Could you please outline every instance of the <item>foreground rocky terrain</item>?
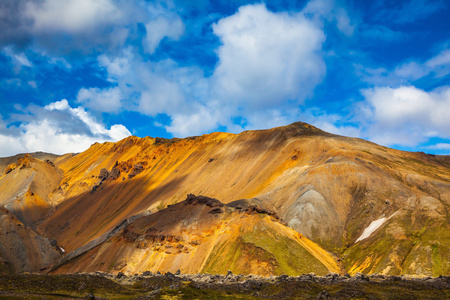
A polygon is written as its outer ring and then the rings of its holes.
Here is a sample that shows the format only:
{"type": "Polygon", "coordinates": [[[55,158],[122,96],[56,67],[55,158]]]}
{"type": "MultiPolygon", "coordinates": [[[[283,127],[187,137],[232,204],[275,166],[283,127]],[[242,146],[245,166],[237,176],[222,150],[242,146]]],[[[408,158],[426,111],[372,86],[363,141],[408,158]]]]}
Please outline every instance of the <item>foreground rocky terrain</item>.
{"type": "Polygon", "coordinates": [[[62,275],[16,275],[10,276],[0,275],[0,298],[5,299],[157,299],[288,299],[448,299],[450,295],[450,276],[444,276],[433,278],[428,277],[418,278],[409,278],[401,276],[365,275],[359,273],[354,276],[333,274],[321,277],[311,274],[294,277],[283,275],[275,277],[264,277],[249,275],[235,275],[230,272],[226,275],[197,274],[193,275],[176,273],[156,274],[149,272],[128,276],[120,273],[116,276],[106,273],[97,272],[80,274],[62,275]]]}
{"type": "Polygon", "coordinates": [[[1,218],[6,225],[0,228],[0,245],[13,245],[0,248],[0,273],[19,273],[25,271],[48,273],[69,273],[91,271],[132,274],[147,271],[194,273],[203,272],[226,274],[227,270],[244,274],[274,275],[287,274],[293,276],[311,272],[324,275],[330,272],[353,275],[359,272],[367,274],[440,276],[450,274],[450,157],[407,152],[386,148],[364,140],[333,135],[304,123],[295,123],[287,126],[238,134],[218,133],[182,139],[170,139],[129,137],[116,143],[95,144],[82,153],[40,159],[30,155],[0,160],[6,166],[0,178],[0,205],[5,209],[1,218]],[[13,254],[23,245],[30,258],[24,262],[13,254]],[[203,202],[201,195],[209,197],[203,202]]]}

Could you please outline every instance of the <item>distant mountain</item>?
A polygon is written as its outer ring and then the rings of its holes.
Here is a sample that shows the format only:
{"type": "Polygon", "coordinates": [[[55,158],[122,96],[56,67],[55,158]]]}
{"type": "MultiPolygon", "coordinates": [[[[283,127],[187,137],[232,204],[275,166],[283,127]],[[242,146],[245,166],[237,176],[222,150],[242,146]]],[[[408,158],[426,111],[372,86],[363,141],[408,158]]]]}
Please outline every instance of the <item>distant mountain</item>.
{"type": "MultiPolygon", "coordinates": [[[[163,271],[179,268],[196,272],[224,272],[231,269],[269,275],[284,272],[292,275],[309,271],[321,273],[336,270],[353,274],[357,272],[391,274],[450,275],[450,221],[449,216],[450,194],[450,157],[407,152],[386,148],[364,140],[330,134],[305,123],[298,122],[287,126],[238,134],[218,133],[182,139],[143,138],[129,137],[116,143],[93,144],[86,152],[55,159],[55,169],[62,173],[60,182],[42,194],[52,208],[40,222],[29,222],[41,236],[54,240],[66,251],[67,259],[54,272],[93,270],[103,270],[114,273],[122,271],[131,273],[145,268],[163,271]],[[187,227],[180,247],[174,255],[172,250],[154,251],[157,242],[145,240],[153,229],[165,236],[181,235],[183,225],[187,227]],[[186,194],[203,195],[220,200],[222,213],[209,215],[210,207],[186,205],[186,194]],[[305,246],[299,245],[292,229],[314,244],[311,265],[302,267],[292,263],[305,255],[305,246]],[[273,211],[281,220],[276,221],[264,214],[249,214],[236,211],[236,207],[257,207],[262,211],[273,211]],[[191,235],[202,235],[209,250],[199,251],[190,248],[191,235]],[[275,245],[280,245],[280,239],[289,240],[289,249],[298,249],[280,258],[275,245]],[[258,249],[238,260],[222,257],[253,246],[258,249]],[[233,236],[223,236],[211,228],[222,228],[227,221],[233,236]],[[324,260],[318,259],[313,253],[322,253],[334,261],[325,267],[324,260]],[[265,249],[256,238],[259,234],[263,240],[278,241],[265,249]],[[292,269],[282,266],[291,259],[292,269]],[[259,233],[255,226],[268,229],[259,233]],[[196,220],[189,219],[190,214],[198,216],[196,220]],[[163,222],[174,219],[170,226],[163,222]]],[[[0,192],[13,181],[12,176],[22,183],[23,170],[19,169],[0,178],[0,192]]],[[[32,204],[29,208],[30,215],[34,210],[32,204]]],[[[178,247],[176,241],[168,246],[178,247]]]]}

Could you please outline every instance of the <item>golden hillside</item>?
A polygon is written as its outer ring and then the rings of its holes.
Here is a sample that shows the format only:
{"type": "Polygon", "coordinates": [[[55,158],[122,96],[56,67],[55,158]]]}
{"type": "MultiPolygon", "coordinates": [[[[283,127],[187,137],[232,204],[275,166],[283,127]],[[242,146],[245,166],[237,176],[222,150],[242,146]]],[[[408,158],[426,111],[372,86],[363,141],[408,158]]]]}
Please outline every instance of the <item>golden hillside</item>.
{"type": "Polygon", "coordinates": [[[229,269],[236,274],[252,274],[265,276],[286,274],[291,276],[312,272],[323,275],[333,272],[339,273],[341,270],[333,257],[319,246],[300,234],[280,223],[275,215],[254,207],[227,207],[218,200],[200,196],[188,195],[186,200],[155,213],[138,219],[96,247],[60,266],[52,273],[67,273],[101,271],[116,273],[120,271],[129,274],[141,273],[145,271],[175,272],[179,270],[183,273],[193,274],[197,273],[226,274],[229,269]]]}
{"type": "MultiPolygon", "coordinates": [[[[336,256],[341,261],[346,272],[353,274],[359,271],[368,273],[437,275],[450,273],[448,254],[450,250],[449,206],[450,202],[450,165],[448,157],[444,157],[394,150],[363,140],[332,135],[305,123],[295,123],[290,125],[266,130],[244,132],[240,134],[218,133],[182,139],[171,139],[130,137],[116,143],[95,144],[82,153],[57,159],[54,164],[64,173],[60,185],[47,196],[55,209],[37,228],[40,235],[56,240],[69,253],[108,233],[124,220],[138,214],[149,213],[152,218],[169,206],[181,202],[191,193],[215,198],[231,207],[238,204],[257,205],[261,208],[275,211],[288,226],[336,256]]],[[[185,266],[190,270],[206,271],[199,267],[185,266]]],[[[114,250],[115,255],[134,256],[114,250]]]]}

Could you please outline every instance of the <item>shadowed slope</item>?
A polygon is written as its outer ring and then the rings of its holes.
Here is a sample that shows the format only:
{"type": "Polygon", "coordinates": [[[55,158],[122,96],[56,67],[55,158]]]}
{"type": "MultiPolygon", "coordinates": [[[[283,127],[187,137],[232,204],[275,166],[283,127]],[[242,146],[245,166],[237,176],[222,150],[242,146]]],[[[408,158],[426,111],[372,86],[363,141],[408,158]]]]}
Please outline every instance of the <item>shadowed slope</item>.
{"type": "Polygon", "coordinates": [[[61,255],[57,249],[57,245],[44,237],[38,235],[30,228],[18,220],[12,213],[5,209],[0,208],[0,274],[3,273],[37,272],[46,267],[54,263],[61,255]]]}

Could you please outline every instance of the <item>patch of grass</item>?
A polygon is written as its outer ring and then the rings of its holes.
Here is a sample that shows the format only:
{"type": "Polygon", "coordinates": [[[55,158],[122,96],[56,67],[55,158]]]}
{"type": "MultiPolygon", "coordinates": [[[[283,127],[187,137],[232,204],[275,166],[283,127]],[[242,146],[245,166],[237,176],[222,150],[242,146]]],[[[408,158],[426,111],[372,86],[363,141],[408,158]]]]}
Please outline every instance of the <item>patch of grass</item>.
{"type": "MultiPolygon", "coordinates": [[[[64,298],[83,297],[93,292],[97,296],[105,297],[109,299],[118,299],[123,298],[128,299],[141,293],[132,290],[104,277],[98,276],[79,274],[81,275],[42,275],[28,274],[22,275],[0,276],[0,291],[7,292],[13,296],[7,298],[11,299],[18,298],[17,296],[24,296],[25,299],[31,299],[38,295],[58,299],[64,298]]],[[[41,299],[42,297],[37,298],[41,299]]]]}
{"type": "Polygon", "coordinates": [[[316,299],[321,292],[327,291],[332,299],[448,299],[450,295],[450,289],[445,287],[445,279],[435,283],[403,280],[397,281],[339,281],[332,283],[319,280],[290,280],[284,281],[272,280],[250,280],[243,282],[224,284],[198,284],[190,281],[182,282],[163,276],[157,276],[140,279],[135,277],[135,281],[130,285],[121,284],[105,277],[82,274],[62,275],[42,275],[26,274],[28,275],[0,276],[0,299],[70,299],[77,298],[82,299],[92,292],[97,297],[109,299],[147,299],[151,294],[156,299],[258,299],[265,298],[288,299],[316,299]]]}
{"type": "Polygon", "coordinates": [[[313,272],[320,275],[324,275],[328,273],[328,271],[326,267],[303,247],[295,241],[285,236],[279,234],[271,228],[262,228],[256,225],[253,231],[245,234],[243,238],[246,243],[251,243],[269,253],[274,257],[279,266],[276,273],[279,275],[284,274],[292,276],[313,272]]]}
{"type": "Polygon", "coordinates": [[[433,261],[432,272],[434,276],[436,276],[448,274],[448,270],[446,270],[445,266],[446,264],[442,255],[441,254],[441,250],[438,244],[434,244],[431,246],[432,250],[432,263],[433,261]]]}

